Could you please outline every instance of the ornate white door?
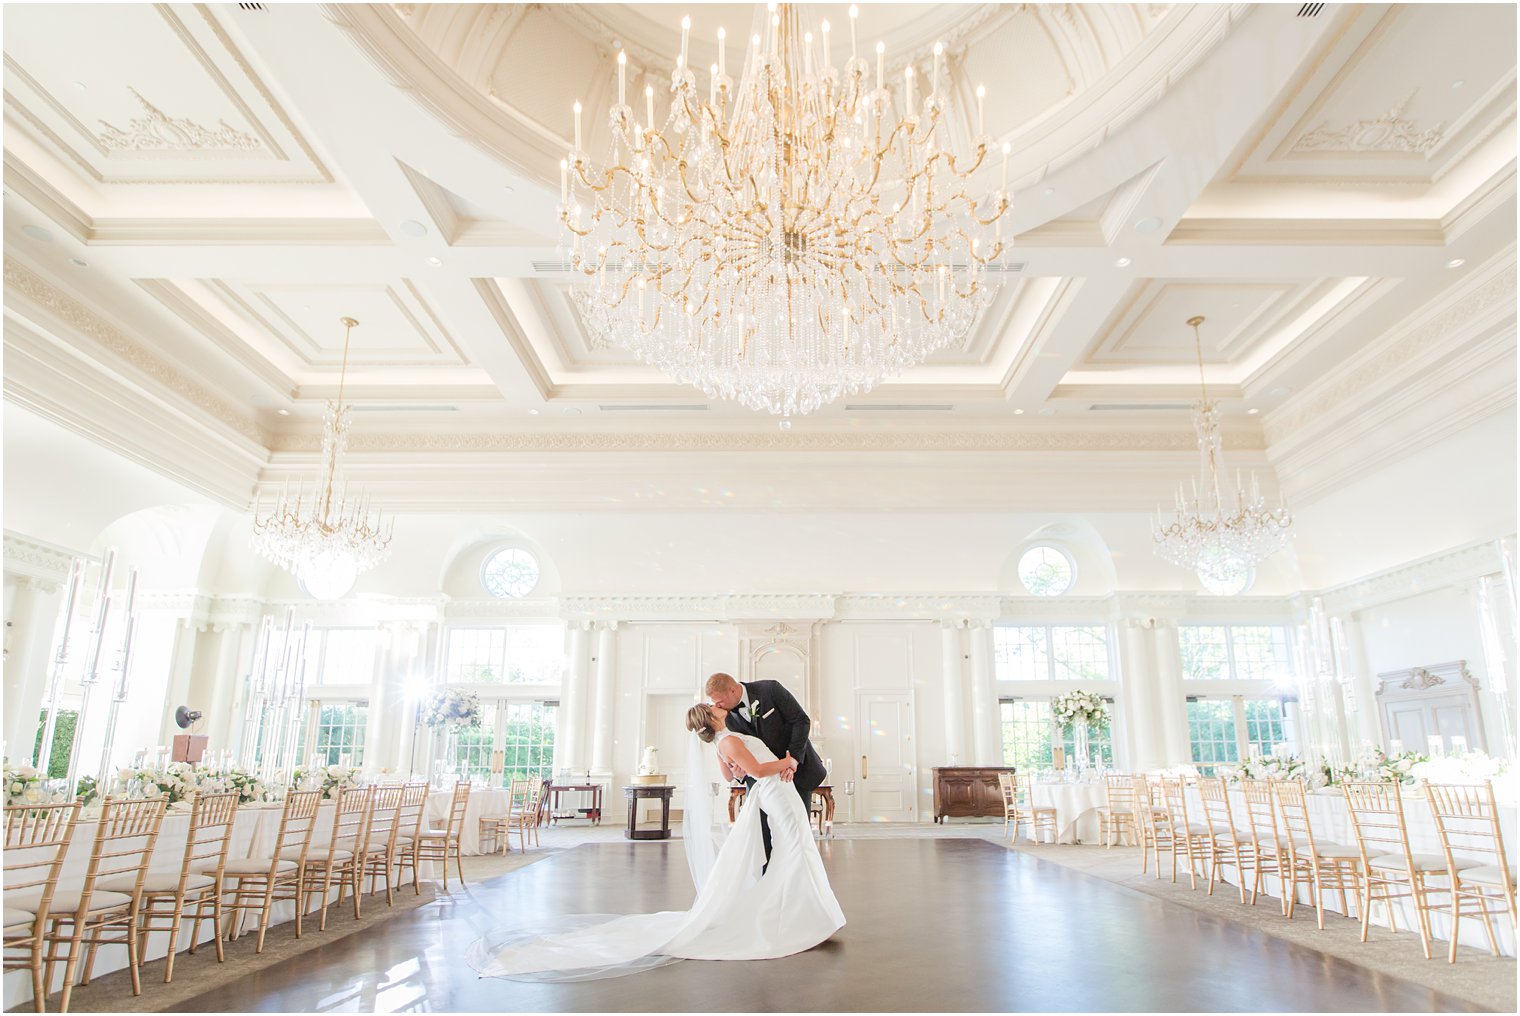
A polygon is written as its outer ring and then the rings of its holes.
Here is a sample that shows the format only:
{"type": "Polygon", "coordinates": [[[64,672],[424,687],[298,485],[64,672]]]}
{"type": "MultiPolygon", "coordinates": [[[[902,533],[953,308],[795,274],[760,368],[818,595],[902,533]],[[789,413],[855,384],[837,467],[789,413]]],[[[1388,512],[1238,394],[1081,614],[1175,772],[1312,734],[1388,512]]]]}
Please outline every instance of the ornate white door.
{"type": "MultiPolygon", "coordinates": [[[[915,762],[912,694],[861,692],[857,698],[857,753],[859,757],[859,776],[851,809],[853,821],[880,822],[912,822],[917,820],[917,780],[915,762]]],[[[836,802],[842,789],[835,785],[836,802]]]]}

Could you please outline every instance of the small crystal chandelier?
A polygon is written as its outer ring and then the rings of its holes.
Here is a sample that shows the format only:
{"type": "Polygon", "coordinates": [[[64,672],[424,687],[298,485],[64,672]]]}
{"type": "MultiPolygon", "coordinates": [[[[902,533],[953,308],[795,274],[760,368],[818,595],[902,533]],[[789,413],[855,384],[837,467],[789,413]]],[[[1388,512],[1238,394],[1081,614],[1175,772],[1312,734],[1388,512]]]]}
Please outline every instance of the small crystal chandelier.
{"type": "Polygon", "coordinates": [[[687,59],[690,18],[683,18],[681,49],[657,120],[655,87],[644,87],[642,121],[627,102],[627,53],[617,55],[618,97],[607,118],[613,137],[605,160],[594,164],[582,148],[582,106],[574,103],[574,146],[561,165],[561,217],[570,263],[580,278],[574,299],[592,338],[612,343],[707,395],[783,416],[806,414],[842,395],[865,392],[967,334],[996,289],[985,278],[1001,266],[1001,220],[1007,209],[1007,144],[1002,147],[1002,189],[979,198],[969,193],[970,180],[986,163],[990,142],[981,125],[985,88],[977,88],[977,133],[968,156],[959,160],[946,148],[944,48],[938,43],[921,102],[913,65],[906,66],[898,103],[886,86],[884,44],[876,44],[875,77],[856,47],[856,6],[850,8],[850,58],[842,70],[831,62],[829,22],[816,37],[795,5],[771,3],[757,18],[738,85],[726,74],[726,32],[718,30],[717,62],[709,66],[705,101],[687,59]]]}
{"type": "Polygon", "coordinates": [[[1223,592],[1238,592],[1248,571],[1261,560],[1282,549],[1289,537],[1292,519],[1281,500],[1277,508],[1268,508],[1253,472],[1246,483],[1237,472],[1231,506],[1227,506],[1224,493],[1220,405],[1208,397],[1204,373],[1199,327],[1206,319],[1197,315],[1186,322],[1193,330],[1200,374],[1200,399],[1192,407],[1201,460],[1199,479],[1194,482],[1190,499],[1179,483],[1172,521],[1164,522],[1159,508],[1152,526],[1156,552],[1163,559],[1195,571],[1208,589],[1223,592]]]}
{"type": "Polygon", "coordinates": [[[367,499],[361,495],[350,500],[346,483],[339,487],[339,475],[350,422],[351,407],[342,404],[351,331],[359,322],[344,316],[345,338],[337,401],[328,401],[324,417],[322,472],[309,494],[303,482],[292,497],[287,485],[269,514],[262,514],[262,503],[256,504],[251,545],[272,562],[294,573],[310,594],[324,600],[344,596],[359,574],[379,564],[388,554],[395,521],[385,526],[378,511],[372,511],[367,499]]]}

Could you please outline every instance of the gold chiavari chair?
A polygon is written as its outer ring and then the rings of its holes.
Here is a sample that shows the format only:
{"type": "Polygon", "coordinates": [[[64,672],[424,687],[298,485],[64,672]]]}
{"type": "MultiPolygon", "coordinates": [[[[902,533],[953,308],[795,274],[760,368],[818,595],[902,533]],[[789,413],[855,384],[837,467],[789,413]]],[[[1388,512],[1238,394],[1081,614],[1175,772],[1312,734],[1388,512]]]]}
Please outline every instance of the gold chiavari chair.
{"type": "Polygon", "coordinates": [[[1408,838],[1399,786],[1394,781],[1342,784],[1361,858],[1361,942],[1367,940],[1373,903],[1383,901],[1388,912],[1391,933],[1397,930],[1395,900],[1409,898],[1415,906],[1416,922],[1426,959],[1431,958],[1429,912],[1438,905],[1431,898],[1451,891],[1451,886],[1431,885],[1429,879],[1448,877],[1448,864],[1445,855],[1413,854],[1408,838]]]}
{"type": "Polygon", "coordinates": [[[228,859],[224,866],[224,877],[236,880],[231,889],[224,888],[224,894],[232,897],[224,906],[234,918],[230,939],[239,937],[244,916],[250,911],[259,912],[259,928],[256,952],[262,952],[274,902],[288,899],[295,903],[295,934],[298,939],[302,933],[301,891],[306,854],[316,822],[322,796],[322,790],[291,790],[287,793],[274,848],[270,855],[228,859]]]}
{"type": "Polygon", "coordinates": [[[1052,806],[1041,806],[1034,803],[1032,775],[1015,773],[1016,793],[1016,808],[1014,826],[1014,839],[1021,824],[1027,824],[1029,828],[1028,834],[1031,841],[1038,843],[1041,828],[1049,829],[1052,844],[1057,841],[1059,834],[1056,809],[1052,806]]]}
{"type": "MultiPolygon", "coordinates": [[[[187,909],[194,908],[191,920],[191,952],[197,947],[202,920],[210,918],[214,929],[220,929],[222,888],[226,858],[238,804],[237,793],[198,794],[193,801],[190,826],[179,874],[149,875],[144,883],[139,925],[139,965],[142,961],[151,932],[163,931],[169,934],[164,982],[171,983],[179,934],[187,909]]],[[[101,881],[101,888],[127,892],[124,880],[118,883],[101,881]]],[[[225,959],[221,936],[217,933],[215,945],[219,963],[225,959]]]]}
{"type": "Polygon", "coordinates": [[[1011,829],[1016,829],[1014,822],[1017,810],[1017,791],[1013,772],[999,772],[997,775],[1004,813],[1005,821],[1004,835],[1008,838],[1011,829]]]}
{"type": "MultiPolygon", "coordinates": [[[[337,903],[341,905],[348,891],[352,888],[354,917],[361,917],[360,871],[368,844],[368,832],[377,787],[367,786],[337,790],[334,800],[333,823],[329,834],[304,849],[305,860],[302,869],[302,898],[298,909],[310,913],[310,901],[314,896],[320,900],[319,930],[325,930],[331,889],[336,885],[339,894],[337,903]]],[[[284,859],[296,859],[295,848],[284,859]]]]}
{"type": "Polygon", "coordinates": [[[1204,808],[1205,819],[1211,834],[1208,841],[1209,864],[1208,895],[1212,895],[1216,880],[1223,881],[1219,871],[1222,864],[1236,868],[1240,903],[1246,903],[1246,867],[1253,851],[1242,840],[1240,827],[1236,824],[1224,778],[1218,776],[1200,779],[1198,787],[1204,808]]]}
{"type": "Polygon", "coordinates": [[[1164,850],[1170,853],[1174,850],[1169,814],[1167,810],[1164,789],[1159,779],[1147,777],[1140,790],[1138,800],[1142,874],[1147,871],[1150,858],[1155,857],[1155,877],[1159,880],[1161,876],[1160,853],[1164,850]]]}
{"type": "Polygon", "coordinates": [[[378,878],[384,877],[388,906],[393,905],[393,889],[391,873],[396,864],[397,845],[401,827],[400,819],[405,788],[398,783],[377,787],[367,846],[363,854],[359,878],[369,877],[369,894],[378,891],[378,878]]]}
{"type": "Polygon", "coordinates": [[[1291,863],[1288,846],[1279,823],[1271,781],[1261,780],[1241,780],[1241,788],[1249,840],[1241,845],[1250,849],[1253,874],[1249,903],[1254,906],[1262,887],[1263,878],[1269,875],[1278,877],[1283,887],[1284,898],[1280,902],[1281,914],[1287,916],[1286,875],[1291,863]]]}
{"type": "Polygon", "coordinates": [[[459,880],[463,885],[464,879],[462,868],[461,839],[471,786],[467,780],[461,780],[456,785],[452,794],[449,812],[445,826],[441,829],[429,828],[420,831],[413,849],[414,879],[416,863],[425,860],[439,861],[442,867],[442,879],[444,891],[448,892],[448,861],[451,855],[455,859],[459,880]]]}
{"type": "Polygon", "coordinates": [[[82,883],[62,879],[52,898],[48,921],[45,985],[51,986],[56,964],[65,964],[59,1011],[67,1011],[79,966],[81,949],[88,946],[79,983],[88,985],[96,953],[101,944],[125,944],[134,996],[141,994],[137,941],[138,914],[148,864],[168,805],[167,799],[118,800],[107,797],[102,806],[89,865],[82,883]],[[100,883],[109,881],[123,886],[124,891],[106,890],[100,883]]]}
{"type": "Polygon", "coordinates": [[[1139,800],[1141,789],[1137,777],[1124,774],[1109,774],[1105,776],[1105,806],[1099,809],[1100,827],[1100,837],[1107,848],[1112,848],[1116,839],[1131,845],[1139,841],[1138,830],[1139,800]]]}
{"type": "Polygon", "coordinates": [[[510,851],[510,831],[513,827],[514,813],[514,796],[509,790],[507,797],[507,808],[505,812],[481,816],[478,824],[481,853],[499,852],[504,854],[510,851]],[[491,849],[486,849],[489,842],[491,849]]]}
{"type": "Polygon", "coordinates": [[[1351,916],[1346,889],[1359,895],[1361,883],[1361,852],[1358,847],[1327,841],[1315,835],[1309,815],[1304,785],[1301,780],[1271,781],[1271,789],[1281,815],[1287,842],[1289,863],[1284,891],[1287,918],[1291,919],[1297,902],[1297,886],[1300,881],[1307,881],[1312,891],[1319,930],[1324,928],[1323,892],[1330,890],[1338,891],[1342,915],[1351,916]]]}
{"type": "Polygon", "coordinates": [[[35,1012],[46,1012],[47,982],[44,977],[43,950],[49,911],[81,808],[77,801],[59,804],[5,807],[4,876],[4,970],[25,969],[31,970],[35,1012]]]}
{"type": "MultiPolygon", "coordinates": [[[[1207,825],[1190,822],[1186,797],[1186,783],[1183,778],[1164,777],[1161,781],[1166,801],[1168,822],[1172,840],[1172,882],[1176,882],[1177,861],[1179,852],[1186,855],[1191,888],[1196,889],[1197,865],[1202,864],[1207,865],[1212,854],[1214,833],[1207,825]]],[[[1203,874],[1210,875],[1207,866],[1203,874]]]]}
{"type": "Polygon", "coordinates": [[[1497,804],[1491,781],[1478,785],[1458,785],[1424,784],[1445,855],[1452,894],[1452,928],[1448,961],[1455,963],[1461,916],[1480,916],[1484,923],[1492,955],[1499,956],[1499,949],[1493,926],[1493,915],[1507,913],[1513,925],[1516,920],[1516,883],[1504,845],[1497,804]]]}
{"type": "Polygon", "coordinates": [[[395,858],[397,873],[397,886],[404,884],[401,877],[404,870],[409,866],[413,873],[412,883],[414,888],[414,895],[420,895],[420,887],[417,875],[415,848],[424,823],[429,787],[426,782],[414,782],[404,785],[401,808],[398,816],[395,858]]]}
{"type": "MultiPolygon", "coordinates": [[[[541,824],[547,784],[540,780],[526,780],[520,782],[521,803],[518,809],[515,827],[519,836],[521,849],[526,852],[528,839],[530,835],[535,846],[539,845],[538,831],[541,824]]],[[[514,781],[514,798],[519,792],[519,784],[514,781]]]]}

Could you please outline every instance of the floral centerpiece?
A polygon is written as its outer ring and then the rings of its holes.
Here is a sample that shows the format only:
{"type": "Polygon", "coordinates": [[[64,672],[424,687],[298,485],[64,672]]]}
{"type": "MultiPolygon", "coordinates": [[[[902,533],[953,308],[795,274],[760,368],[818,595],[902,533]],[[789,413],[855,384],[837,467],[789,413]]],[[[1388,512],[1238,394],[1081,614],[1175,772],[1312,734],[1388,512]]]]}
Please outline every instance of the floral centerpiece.
{"type": "Polygon", "coordinates": [[[1275,756],[1265,756],[1255,755],[1243,760],[1234,770],[1235,778],[1246,780],[1288,780],[1305,778],[1306,773],[1306,765],[1300,757],[1295,755],[1275,756]]]}
{"type": "Polygon", "coordinates": [[[1510,766],[1507,760],[1494,758],[1480,751],[1431,757],[1413,765],[1409,772],[1415,781],[1424,781],[1432,783],[1451,783],[1474,784],[1490,781],[1498,782],[1509,773],[1510,766]]]}
{"type": "Polygon", "coordinates": [[[84,808],[88,808],[99,800],[101,796],[97,780],[95,776],[86,775],[79,778],[76,790],[75,797],[84,808]]]}
{"type": "Polygon", "coordinates": [[[479,697],[476,693],[454,690],[444,690],[433,695],[423,707],[422,722],[431,727],[451,726],[456,727],[479,727],[481,723],[481,710],[479,697]]]}
{"type": "Polygon", "coordinates": [[[238,795],[238,804],[243,805],[260,802],[269,794],[269,787],[256,774],[241,769],[231,768],[222,777],[229,791],[235,791],[238,795]]]}
{"type": "Polygon", "coordinates": [[[1052,713],[1056,721],[1064,727],[1083,721],[1091,725],[1102,723],[1108,718],[1107,705],[1102,696],[1094,692],[1076,690],[1057,697],[1051,703],[1052,713]]]}
{"type": "Polygon", "coordinates": [[[330,765],[312,770],[298,768],[293,771],[291,784],[293,788],[321,789],[323,799],[334,799],[339,791],[360,787],[360,768],[337,765],[330,765]]]}
{"type": "Polygon", "coordinates": [[[1418,778],[1414,773],[1415,767],[1431,760],[1427,754],[1410,751],[1389,755],[1381,747],[1370,742],[1364,742],[1359,752],[1350,764],[1336,772],[1336,782],[1352,782],[1360,780],[1390,781],[1406,785],[1414,785],[1418,778]]]}
{"type": "Polygon", "coordinates": [[[119,775],[127,782],[138,781],[143,790],[144,796],[151,798],[164,796],[172,806],[186,800],[198,791],[203,775],[194,765],[186,762],[173,762],[161,768],[151,767],[122,771],[119,775]]]}
{"type": "Polygon", "coordinates": [[[29,765],[13,766],[6,762],[3,768],[6,807],[22,804],[43,804],[52,802],[53,796],[46,786],[46,776],[34,767],[29,765]]]}

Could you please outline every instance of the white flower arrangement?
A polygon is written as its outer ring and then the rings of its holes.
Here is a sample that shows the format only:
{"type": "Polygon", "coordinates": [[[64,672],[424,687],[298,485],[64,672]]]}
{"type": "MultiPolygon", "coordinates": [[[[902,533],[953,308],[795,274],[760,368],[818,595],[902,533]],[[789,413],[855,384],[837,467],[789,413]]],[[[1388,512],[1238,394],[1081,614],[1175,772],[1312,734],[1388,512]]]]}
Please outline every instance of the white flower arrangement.
{"type": "Polygon", "coordinates": [[[1296,755],[1284,756],[1250,756],[1233,769],[1233,780],[1288,780],[1305,778],[1306,768],[1304,761],[1296,755]]]}
{"type": "Polygon", "coordinates": [[[60,798],[46,787],[47,777],[33,766],[25,765],[13,766],[6,762],[3,769],[6,806],[53,803],[60,798]]]}
{"type": "Polygon", "coordinates": [[[1416,763],[1410,767],[1409,772],[1414,781],[1424,781],[1434,783],[1479,783],[1497,779],[1507,773],[1510,767],[1508,761],[1489,756],[1485,753],[1475,751],[1456,755],[1435,756],[1416,763]]]}
{"type": "Polygon", "coordinates": [[[1370,742],[1363,742],[1360,750],[1351,763],[1336,773],[1336,782],[1349,782],[1370,779],[1381,781],[1389,781],[1412,786],[1418,781],[1414,768],[1431,761],[1427,754],[1410,751],[1389,755],[1379,746],[1370,742]]]}
{"type": "Polygon", "coordinates": [[[451,726],[464,727],[478,727],[481,723],[481,712],[479,696],[474,693],[455,690],[446,690],[434,694],[423,707],[422,722],[431,727],[451,726]]]}
{"type": "Polygon", "coordinates": [[[1063,727],[1070,726],[1080,719],[1086,720],[1090,726],[1098,725],[1107,719],[1107,706],[1102,696],[1094,692],[1078,690],[1056,697],[1051,703],[1052,713],[1056,721],[1063,727]]]}
{"type": "Polygon", "coordinates": [[[165,796],[171,806],[186,800],[199,790],[204,773],[188,762],[173,762],[162,768],[155,767],[132,770],[129,778],[140,782],[144,796],[150,798],[165,796]]]}
{"type": "Polygon", "coordinates": [[[361,785],[360,768],[335,765],[330,765],[312,770],[298,768],[293,771],[291,784],[293,788],[307,787],[322,790],[323,799],[334,799],[337,795],[337,791],[357,788],[361,785]]]}

